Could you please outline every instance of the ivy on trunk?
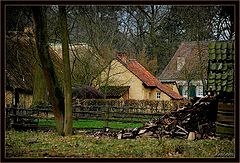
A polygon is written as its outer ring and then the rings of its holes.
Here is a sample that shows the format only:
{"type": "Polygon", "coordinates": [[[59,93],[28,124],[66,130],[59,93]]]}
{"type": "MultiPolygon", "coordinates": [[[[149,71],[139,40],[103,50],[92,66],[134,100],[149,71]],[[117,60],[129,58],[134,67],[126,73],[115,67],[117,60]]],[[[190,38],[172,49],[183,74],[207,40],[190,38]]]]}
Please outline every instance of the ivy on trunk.
{"type": "Polygon", "coordinates": [[[35,7],[32,7],[34,26],[35,24],[35,33],[37,49],[37,53],[39,57],[43,72],[47,87],[49,93],[50,101],[51,102],[54,115],[56,122],[56,127],[59,134],[64,135],[64,97],[60,87],[60,85],[56,75],[53,63],[50,57],[48,41],[47,25],[46,14],[46,7],[33,6],[35,7]]]}

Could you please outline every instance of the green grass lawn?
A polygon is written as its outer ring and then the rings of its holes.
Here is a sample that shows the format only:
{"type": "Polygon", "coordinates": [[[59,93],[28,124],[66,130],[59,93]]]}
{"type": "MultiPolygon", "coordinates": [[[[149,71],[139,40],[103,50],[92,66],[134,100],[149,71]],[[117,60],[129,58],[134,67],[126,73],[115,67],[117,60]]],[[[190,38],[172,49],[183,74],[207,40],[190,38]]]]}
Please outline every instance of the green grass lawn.
{"type": "Polygon", "coordinates": [[[28,157],[26,158],[59,157],[93,158],[170,158],[179,158],[183,157],[192,158],[207,158],[213,158],[217,156],[226,157],[232,156],[234,152],[234,140],[222,139],[224,140],[200,140],[190,141],[183,139],[175,139],[165,138],[161,141],[155,138],[122,139],[121,140],[111,137],[103,137],[97,138],[92,136],[81,134],[63,137],[53,132],[19,132],[12,130],[6,132],[6,158],[12,158],[19,157],[23,158],[28,157]]]}
{"type": "MultiPolygon", "coordinates": [[[[99,120],[73,120],[73,127],[76,128],[104,128],[104,123],[106,122],[99,120]]],[[[110,128],[118,129],[129,128],[141,127],[144,125],[141,123],[130,123],[114,122],[109,122],[109,124],[108,124],[110,128]]],[[[39,120],[39,126],[50,126],[54,127],[55,125],[55,121],[53,120],[45,120],[41,119],[43,120],[39,120]]]]}

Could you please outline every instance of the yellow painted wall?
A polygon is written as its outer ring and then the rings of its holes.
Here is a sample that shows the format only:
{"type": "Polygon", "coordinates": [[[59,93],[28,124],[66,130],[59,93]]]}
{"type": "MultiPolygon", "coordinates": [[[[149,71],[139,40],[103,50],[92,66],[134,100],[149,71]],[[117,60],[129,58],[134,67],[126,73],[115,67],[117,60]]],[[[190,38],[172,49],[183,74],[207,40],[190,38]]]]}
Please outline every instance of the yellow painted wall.
{"type": "MultiPolygon", "coordinates": [[[[32,104],[32,95],[19,93],[19,107],[29,108],[32,104]]],[[[13,102],[13,96],[12,91],[10,91],[6,90],[5,93],[5,107],[10,106],[8,107],[12,107],[13,105],[12,100],[13,102]]]]}
{"type": "Polygon", "coordinates": [[[29,108],[32,104],[32,100],[33,96],[28,94],[19,94],[19,105],[20,107],[29,108]]]}
{"type": "Polygon", "coordinates": [[[13,95],[11,91],[6,90],[5,93],[5,107],[9,106],[10,108],[12,105],[12,101],[13,95]]]}
{"type": "MultiPolygon", "coordinates": [[[[111,66],[109,74],[109,81],[107,85],[118,86],[130,86],[129,91],[129,99],[142,100],[156,100],[156,92],[161,92],[161,96],[160,100],[170,100],[171,98],[167,95],[156,88],[152,89],[150,88],[144,87],[143,82],[118,61],[117,60],[113,60],[111,63],[111,66]]],[[[107,67],[104,72],[101,75],[101,79],[105,85],[105,80],[109,69],[107,67]]]]}
{"type": "Polygon", "coordinates": [[[144,98],[144,86],[142,85],[142,81],[133,74],[124,66],[119,62],[117,60],[113,60],[111,63],[111,65],[110,72],[109,69],[110,68],[106,68],[101,75],[101,80],[105,85],[108,72],[109,71],[109,77],[108,84],[106,85],[113,86],[130,86],[129,91],[129,99],[143,100],[144,98]]]}
{"type": "Polygon", "coordinates": [[[160,100],[163,101],[168,101],[172,99],[168,96],[168,95],[156,88],[152,89],[146,88],[145,91],[145,99],[153,100],[157,100],[157,94],[156,96],[157,92],[158,92],[162,93],[160,95],[160,100]]]}
{"type": "Polygon", "coordinates": [[[161,92],[161,96],[160,100],[164,101],[168,101],[171,100],[171,97],[170,97],[166,94],[163,92],[161,92]]]}

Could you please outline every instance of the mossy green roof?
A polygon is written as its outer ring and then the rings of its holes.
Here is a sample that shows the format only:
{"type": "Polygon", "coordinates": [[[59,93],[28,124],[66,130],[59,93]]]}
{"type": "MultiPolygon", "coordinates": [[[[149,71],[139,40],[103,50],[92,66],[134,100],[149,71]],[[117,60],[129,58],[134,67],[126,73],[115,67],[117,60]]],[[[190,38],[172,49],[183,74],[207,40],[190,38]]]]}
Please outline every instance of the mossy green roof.
{"type": "Polygon", "coordinates": [[[211,42],[208,46],[208,55],[209,59],[208,74],[208,91],[210,91],[217,92],[219,95],[220,91],[222,93],[226,92],[230,93],[234,91],[234,81],[233,83],[234,77],[234,72],[235,52],[235,46],[234,41],[220,41],[216,42],[211,42]]]}

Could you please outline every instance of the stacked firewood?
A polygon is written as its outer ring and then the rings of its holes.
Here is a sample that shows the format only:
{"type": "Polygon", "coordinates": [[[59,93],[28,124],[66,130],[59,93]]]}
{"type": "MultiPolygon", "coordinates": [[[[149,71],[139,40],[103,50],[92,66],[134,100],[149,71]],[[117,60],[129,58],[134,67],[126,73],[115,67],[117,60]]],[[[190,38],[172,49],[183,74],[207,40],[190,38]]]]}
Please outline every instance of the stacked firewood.
{"type": "Polygon", "coordinates": [[[135,138],[142,137],[158,137],[162,138],[163,136],[188,138],[190,140],[205,138],[210,136],[214,136],[215,132],[215,124],[217,112],[217,106],[216,97],[206,96],[194,102],[192,106],[185,107],[173,112],[170,112],[164,115],[157,119],[151,121],[145,124],[142,128],[126,129],[121,130],[117,135],[118,140],[119,139],[135,138]]]}

